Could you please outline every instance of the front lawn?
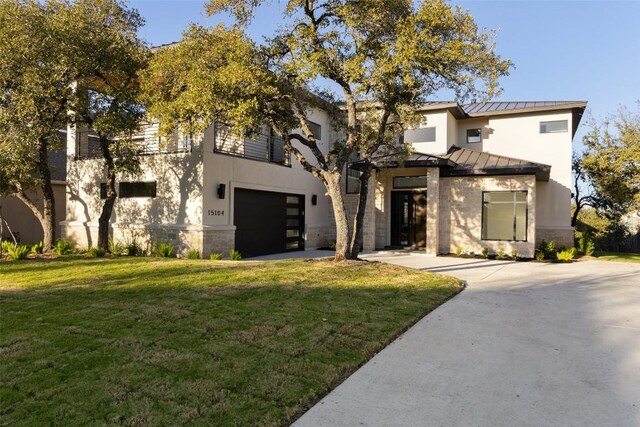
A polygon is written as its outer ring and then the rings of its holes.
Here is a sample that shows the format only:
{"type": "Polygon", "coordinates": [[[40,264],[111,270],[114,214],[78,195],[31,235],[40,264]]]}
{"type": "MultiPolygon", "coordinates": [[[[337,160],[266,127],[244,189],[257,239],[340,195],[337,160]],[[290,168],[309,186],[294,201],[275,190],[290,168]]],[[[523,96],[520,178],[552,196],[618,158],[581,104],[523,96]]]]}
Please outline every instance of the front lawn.
{"type": "Polygon", "coordinates": [[[95,425],[108,424],[137,425],[286,425],[421,317],[461,290],[460,282],[452,278],[380,263],[298,260],[270,262],[234,262],[229,261],[123,258],[62,258],[47,260],[0,262],[0,425],[95,425]]]}
{"type": "Polygon", "coordinates": [[[598,260],[616,261],[629,262],[640,263],[640,254],[636,253],[611,252],[610,252],[599,252],[595,254],[598,260]]]}

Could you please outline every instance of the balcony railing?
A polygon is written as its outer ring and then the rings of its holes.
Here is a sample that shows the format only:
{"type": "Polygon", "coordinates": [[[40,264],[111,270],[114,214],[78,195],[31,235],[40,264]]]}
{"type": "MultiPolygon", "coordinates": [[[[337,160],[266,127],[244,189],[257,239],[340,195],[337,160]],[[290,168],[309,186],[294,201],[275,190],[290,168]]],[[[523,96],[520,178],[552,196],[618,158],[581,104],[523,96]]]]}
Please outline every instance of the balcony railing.
{"type": "Polygon", "coordinates": [[[214,152],[224,154],[260,161],[274,163],[286,166],[290,166],[290,153],[286,150],[284,140],[273,133],[270,129],[265,127],[259,135],[251,137],[242,137],[234,134],[229,126],[221,124],[216,124],[214,135],[214,152]]]}
{"type": "MultiPolygon", "coordinates": [[[[137,133],[132,136],[130,142],[123,143],[121,147],[116,147],[114,153],[116,156],[124,150],[132,148],[139,154],[145,155],[187,152],[191,151],[191,140],[188,136],[179,136],[177,133],[169,138],[158,136],[158,124],[145,126],[137,133]]],[[[81,130],[76,132],[76,157],[81,158],[91,158],[102,157],[98,135],[93,130],[81,130]]],[[[122,138],[111,138],[111,142],[116,142],[122,138]]]]}

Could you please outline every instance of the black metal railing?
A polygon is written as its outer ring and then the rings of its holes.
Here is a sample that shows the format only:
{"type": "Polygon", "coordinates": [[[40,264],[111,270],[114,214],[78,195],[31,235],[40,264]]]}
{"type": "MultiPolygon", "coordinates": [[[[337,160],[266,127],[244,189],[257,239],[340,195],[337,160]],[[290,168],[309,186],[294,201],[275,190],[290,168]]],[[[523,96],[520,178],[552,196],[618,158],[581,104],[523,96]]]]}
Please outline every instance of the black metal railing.
{"type": "MultiPolygon", "coordinates": [[[[116,148],[114,151],[115,156],[127,150],[133,149],[139,154],[147,155],[152,154],[161,154],[187,152],[191,151],[192,146],[190,136],[184,136],[174,135],[168,138],[158,136],[157,131],[157,125],[152,125],[141,128],[140,132],[133,135],[129,138],[110,138],[110,142],[115,142],[116,148]],[[117,144],[120,140],[123,144],[117,144]]],[[[76,132],[76,158],[94,158],[102,156],[99,137],[93,130],[80,130],[76,132]]]]}
{"type": "Polygon", "coordinates": [[[286,149],[284,140],[276,135],[268,128],[263,129],[261,133],[255,136],[239,136],[234,134],[229,126],[216,123],[214,135],[214,152],[260,161],[274,163],[286,166],[290,166],[290,154],[286,149]]]}

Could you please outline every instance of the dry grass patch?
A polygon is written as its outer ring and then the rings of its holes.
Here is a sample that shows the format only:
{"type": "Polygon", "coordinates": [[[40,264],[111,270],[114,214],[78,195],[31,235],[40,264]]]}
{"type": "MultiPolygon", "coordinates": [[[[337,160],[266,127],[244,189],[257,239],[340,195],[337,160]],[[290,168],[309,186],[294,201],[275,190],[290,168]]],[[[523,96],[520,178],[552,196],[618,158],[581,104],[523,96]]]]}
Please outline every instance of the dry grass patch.
{"type": "Polygon", "coordinates": [[[379,263],[295,260],[271,262],[229,262],[194,260],[123,258],[99,259],[65,259],[0,262],[0,384],[0,424],[63,425],[113,424],[132,425],[283,425],[292,420],[413,323],[462,289],[457,279],[379,263]]]}

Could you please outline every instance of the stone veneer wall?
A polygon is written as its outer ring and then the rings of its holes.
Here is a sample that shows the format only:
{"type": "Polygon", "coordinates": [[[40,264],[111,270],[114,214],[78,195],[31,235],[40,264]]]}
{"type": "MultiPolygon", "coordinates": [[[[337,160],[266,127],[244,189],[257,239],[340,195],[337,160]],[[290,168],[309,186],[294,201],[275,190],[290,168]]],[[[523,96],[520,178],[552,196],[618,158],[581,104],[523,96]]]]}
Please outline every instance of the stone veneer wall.
{"type": "MultiPolygon", "coordinates": [[[[170,243],[175,245],[177,255],[185,255],[190,249],[197,249],[204,258],[215,252],[220,253],[226,256],[234,247],[235,237],[235,227],[230,227],[226,229],[212,229],[195,226],[187,226],[152,224],[112,224],[110,232],[112,240],[125,244],[134,241],[138,243],[147,253],[151,253],[156,243],[170,243]]],[[[62,238],[67,239],[82,247],[96,246],[98,235],[98,223],[86,223],[88,224],[66,222],[62,224],[62,238]]]]}
{"type": "Polygon", "coordinates": [[[440,183],[440,206],[439,253],[454,253],[458,247],[465,252],[481,253],[484,248],[488,248],[490,253],[495,253],[500,250],[509,253],[515,249],[521,257],[533,257],[535,253],[536,232],[535,227],[536,183],[534,175],[513,175],[509,176],[479,177],[461,177],[441,178],[440,183]],[[482,202],[482,191],[527,191],[528,213],[527,242],[499,241],[489,241],[481,240],[482,202]]]}
{"type": "Polygon", "coordinates": [[[552,240],[556,242],[556,247],[567,247],[565,248],[574,247],[575,241],[574,243],[575,233],[573,228],[567,229],[558,229],[536,228],[536,248],[543,240],[547,242],[552,240]]]}

